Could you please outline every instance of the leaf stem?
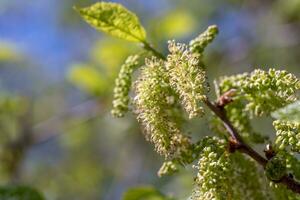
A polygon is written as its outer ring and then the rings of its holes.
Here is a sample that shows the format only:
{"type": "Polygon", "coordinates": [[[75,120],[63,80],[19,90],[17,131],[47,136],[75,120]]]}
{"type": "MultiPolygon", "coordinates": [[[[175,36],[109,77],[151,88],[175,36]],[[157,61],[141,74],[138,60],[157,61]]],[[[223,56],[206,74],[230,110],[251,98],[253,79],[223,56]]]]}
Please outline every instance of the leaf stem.
{"type": "Polygon", "coordinates": [[[163,54],[159,52],[155,49],[146,41],[142,41],[143,48],[148,51],[152,52],[154,55],[164,60],[166,60],[166,58],[163,54]]]}

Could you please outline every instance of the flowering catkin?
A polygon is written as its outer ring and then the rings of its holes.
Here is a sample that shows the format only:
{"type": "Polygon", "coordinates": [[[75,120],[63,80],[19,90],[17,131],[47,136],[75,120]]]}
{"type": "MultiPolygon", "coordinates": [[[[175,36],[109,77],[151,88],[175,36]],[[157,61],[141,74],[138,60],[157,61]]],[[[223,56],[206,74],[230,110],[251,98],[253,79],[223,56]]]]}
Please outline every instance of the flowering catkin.
{"type": "Polygon", "coordinates": [[[235,152],[235,153],[230,155],[230,158],[232,166],[232,170],[230,175],[231,183],[231,187],[233,191],[233,196],[228,199],[244,200],[242,199],[249,200],[253,200],[268,199],[268,195],[263,186],[265,181],[260,170],[260,166],[257,165],[254,160],[239,152],[235,152]]]}
{"type": "Polygon", "coordinates": [[[273,122],[273,126],[274,126],[276,131],[276,135],[275,144],[278,149],[283,150],[290,146],[292,151],[300,153],[300,123],[294,122],[285,121],[279,120],[277,120],[273,122]]]}
{"type": "Polygon", "coordinates": [[[170,84],[173,89],[178,93],[182,104],[189,116],[189,118],[193,118],[200,115],[204,114],[203,108],[198,103],[207,97],[205,95],[208,89],[206,84],[206,80],[205,71],[201,67],[201,63],[198,55],[194,54],[189,50],[185,44],[177,43],[176,45],[175,41],[170,41],[168,46],[170,53],[167,57],[166,66],[167,72],[170,80],[170,84]]]}
{"type": "Polygon", "coordinates": [[[280,70],[270,69],[267,71],[265,71],[258,69],[252,72],[242,83],[242,91],[246,97],[249,102],[246,107],[246,110],[250,111],[250,113],[255,115],[260,116],[264,113],[268,115],[273,111],[295,101],[296,99],[295,95],[296,91],[300,89],[300,80],[294,75],[284,70],[280,70]]]}
{"type": "Polygon", "coordinates": [[[191,144],[189,138],[181,133],[175,120],[170,116],[168,111],[172,110],[172,104],[170,104],[169,99],[173,94],[173,92],[169,85],[167,73],[164,66],[164,62],[155,58],[145,60],[146,64],[142,69],[140,78],[136,81],[136,96],[135,98],[136,112],[138,116],[138,120],[144,125],[145,131],[146,139],[154,143],[156,151],[167,158],[179,157],[183,153],[189,150],[191,144]]]}
{"type": "Polygon", "coordinates": [[[139,56],[137,55],[133,55],[135,56],[129,56],[121,67],[119,74],[115,81],[113,107],[111,111],[112,115],[116,117],[123,117],[124,115],[128,110],[128,105],[130,100],[129,93],[131,88],[132,80],[132,74],[135,68],[137,67],[138,63],[139,56]]]}
{"type": "Polygon", "coordinates": [[[228,199],[232,192],[231,187],[229,183],[230,179],[231,165],[229,155],[226,151],[226,142],[216,137],[207,137],[203,139],[204,147],[200,154],[200,158],[196,167],[195,167],[198,171],[196,179],[196,183],[197,185],[192,196],[192,200],[212,200],[210,199],[219,200],[228,199]]]}
{"type": "Polygon", "coordinates": [[[210,26],[202,33],[194,39],[190,41],[189,45],[190,47],[191,52],[200,54],[201,56],[204,51],[204,50],[208,44],[212,42],[218,33],[218,27],[215,25],[211,25],[213,26],[210,26]]]}
{"type": "MultiPolygon", "coordinates": [[[[264,137],[258,133],[254,131],[252,125],[251,127],[251,122],[250,117],[248,112],[245,112],[245,108],[246,104],[244,98],[246,97],[242,94],[241,87],[243,86],[243,82],[249,75],[248,73],[239,74],[234,76],[224,77],[221,78],[218,89],[220,90],[219,93],[222,94],[232,89],[235,89],[235,94],[233,97],[233,101],[225,107],[226,112],[229,119],[233,125],[239,132],[243,137],[248,142],[260,143],[264,141],[264,137]]],[[[226,132],[220,120],[215,121],[214,127],[216,131],[222,133],[226,132]]]]}
{"type": "Polygon", "coordinates": [[[294,75],[283,70],[270,69],[267,71],[257,69],[250,73],[246,73],[239,75],[227,77],[222,78],[220,85],[223,90],[222,92],[226,92],[226,90],[233,89],[237,89],[237,96],[238,96],[247,102],[244,110],[249,112],[251,116],[255,115],[257,116],[261,116],[264,114],[269,115],[273,111],[278,109],[286,105],[295,101],[296,99],[295,95],[296,91],[300,89],[300,80],[294,75]]]}

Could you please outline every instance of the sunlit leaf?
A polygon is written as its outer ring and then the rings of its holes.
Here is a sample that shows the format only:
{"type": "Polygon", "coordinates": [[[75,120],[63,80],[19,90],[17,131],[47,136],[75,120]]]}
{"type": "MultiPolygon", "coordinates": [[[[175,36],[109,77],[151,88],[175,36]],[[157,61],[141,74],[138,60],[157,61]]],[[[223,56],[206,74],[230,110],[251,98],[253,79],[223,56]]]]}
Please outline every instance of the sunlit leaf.
{"type": "Polygon", "coordinates": [[[286,120],[291,121],[300,122],[300,100],[299,100],[287,106],[276,111],[272,113],[272,117],[277,118],[275,119],[286,120]]]}
{"type": "Polygon", "coordinates": [[[33,189],[25,186],[19,186],[15,187],[0,187],[0,199],[3,200],[44,200],[40,193],[33,189]]]}
{"type": "Polygon", "coordinates": [[[141,42],[145,41],[146,33],[144,29],[140,23],[136,15],[121,5],[116,3],[104,2],[98,2],[89,7],[83,8],[75,8],[85,20],[88,23],[95,28],[102,31],[114,36],[130,41],[137,42],[141,42]]]}
{"type": "Polygon", "coordinates": [[[161,36],[159,37],[168,38],[174,38],[187,36],[189,34],[195,29],[196,25],[196,23],[191,13],[183,10],[173,10],[158,20],[154,20],[153,22],[155,34],[161,36]]]}
{"type": "Polygon", "coordinates": [[[90,66],[81,64],[74,64],[68,74],[68,79],[75,85],[87,92],[96,95],[100,94],[108,89],[107,88],[106,78],[101,75],[96,69],[90,66]]]}
{"type": "Polygon", "coordinates": [[[137,188],[132,188],[126,191],[123,196],[123,200],[171,200],[173,199],[164,195],[153,187],[135,187],[137,188]]]}
{"type": "Polygon", "coordinates": [[[114,38],[109,38],[105,37],[100,40],[96,43],[95,44],[91,52],[91,56],[92,62],[96,64],[99,68],[103,69],[108,76],[113,78],[114,79],[119,71],[121,65],[124,61],[129,55],[134,53],[137,47],[134,45],[128,45],[129,42],[122,40],[114,38]]]}

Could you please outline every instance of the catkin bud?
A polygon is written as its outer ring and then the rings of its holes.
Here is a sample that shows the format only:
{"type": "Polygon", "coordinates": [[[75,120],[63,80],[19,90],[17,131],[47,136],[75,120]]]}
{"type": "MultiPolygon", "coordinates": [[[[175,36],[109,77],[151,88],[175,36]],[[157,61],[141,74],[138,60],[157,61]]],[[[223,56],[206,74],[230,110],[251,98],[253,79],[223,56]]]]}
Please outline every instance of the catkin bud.
{"type": "Polygon", "coordinates": [[[111,111],[112,115],[116,117],[123,117],[126,112],[128,111],[128,107],[130,99],[129,94],[132,82],[132,74],[135,68],[137,67],[138,63],[139,56],[137,55],[133,55],[135,56],[129,56],[121,67],[119,74],[115,81],[113,107],[111,111]]]}
{"type": "Polygon", "coordinates": [[[190,44],[189,44],[191,52],[195,53],[202,54],[207,45],[212,42],[218,33],[218,27],[215,25],[211,25],[213,26],[210,26],[202,33],[194,39],[190,41],[190,44]]]}

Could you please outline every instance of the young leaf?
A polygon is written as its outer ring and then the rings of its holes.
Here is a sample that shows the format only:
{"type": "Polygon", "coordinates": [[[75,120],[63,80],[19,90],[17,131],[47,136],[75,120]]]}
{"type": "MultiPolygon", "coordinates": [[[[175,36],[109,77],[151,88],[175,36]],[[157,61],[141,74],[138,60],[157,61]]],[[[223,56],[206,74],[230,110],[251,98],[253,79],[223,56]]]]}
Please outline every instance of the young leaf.
{"type": "Polygon", "coordinates": [[[276,118],[276,119],[292,121],[300,123],[300,100],[297,101],[282,108],[272,113],[272,117],[276,118]]]}
{"type": "Polygon", "coordinates": [[[144,42],[146,37],[146,33],[144,29],[140,23],[136,15],[121,5],[116,3],[106,2],[98,2],[89,7],[83,8],[74,8],[78,11],[85,21],[98,30],[105,32],[113,36],[130,41],[137,42],[144,42]]]}
{"type": "Polygon", "coordinates": [[[123,196],[123,200],[174,200],[173,198],[167,197],[157,190],[155,188],[151,187],[147,186],[149,187],[141,187],[131,188],[125,192],[123,196]]]}
{"type": "Polygon", "coordinates": [[[44,200],[40,193],[33,189],[26,186],[16,186],[12,187],[0,187],[0,199],[3,200],[44,200]]]}

